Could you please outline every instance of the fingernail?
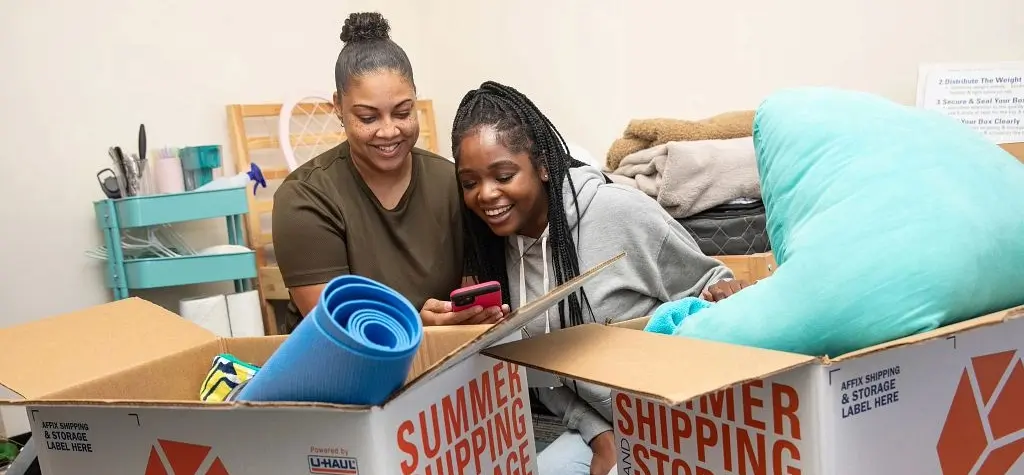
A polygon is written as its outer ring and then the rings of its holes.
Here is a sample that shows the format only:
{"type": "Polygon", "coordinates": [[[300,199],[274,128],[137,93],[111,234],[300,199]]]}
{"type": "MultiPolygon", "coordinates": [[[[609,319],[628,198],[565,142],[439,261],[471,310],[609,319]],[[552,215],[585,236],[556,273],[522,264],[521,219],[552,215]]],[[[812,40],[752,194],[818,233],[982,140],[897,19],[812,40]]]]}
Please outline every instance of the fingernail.
{"type": "Polygon", "coordinates": [[[453,307],[453,306],[452,302],[445,302],[445,306],[444,307],[446,312],[448,312],[452,311],[453,307]]]}

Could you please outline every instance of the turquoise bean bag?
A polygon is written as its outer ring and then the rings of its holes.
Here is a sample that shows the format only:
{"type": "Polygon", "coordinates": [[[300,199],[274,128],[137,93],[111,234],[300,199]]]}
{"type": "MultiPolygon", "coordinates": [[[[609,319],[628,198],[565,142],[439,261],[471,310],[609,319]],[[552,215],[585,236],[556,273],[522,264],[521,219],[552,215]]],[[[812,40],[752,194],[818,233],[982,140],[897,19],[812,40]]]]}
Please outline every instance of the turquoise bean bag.
{"type": "Polygon", "coordinates": [[[769,235],[778,265],[777,273],[721,302],[684,318],[673,335],[814,355],[838,355],[1024,303],[1024,165],[975,131],[941,114],[905,106],[871,94],[826,88],[797,88],[778,92],[765,99],[756,112],[753,133],[769,235]]]}

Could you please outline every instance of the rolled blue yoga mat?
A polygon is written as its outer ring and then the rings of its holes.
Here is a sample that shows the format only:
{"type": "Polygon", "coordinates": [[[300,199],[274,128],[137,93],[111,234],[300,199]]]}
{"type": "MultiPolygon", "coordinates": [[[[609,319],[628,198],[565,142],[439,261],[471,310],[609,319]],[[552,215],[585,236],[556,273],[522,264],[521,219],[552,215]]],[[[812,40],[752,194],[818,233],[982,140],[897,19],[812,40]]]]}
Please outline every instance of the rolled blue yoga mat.
{"type": "Polygon", "coordinates": [[[298,326],[241,391],[238,397],[239,401],[284,401],[368,405],[379,405],[404,384],[423,336],[423,328],[418,312],[407,299],[390,288],[370,279],[353,275],[345,275],[334,279],[327,284],[316,307],[298,326]]]}

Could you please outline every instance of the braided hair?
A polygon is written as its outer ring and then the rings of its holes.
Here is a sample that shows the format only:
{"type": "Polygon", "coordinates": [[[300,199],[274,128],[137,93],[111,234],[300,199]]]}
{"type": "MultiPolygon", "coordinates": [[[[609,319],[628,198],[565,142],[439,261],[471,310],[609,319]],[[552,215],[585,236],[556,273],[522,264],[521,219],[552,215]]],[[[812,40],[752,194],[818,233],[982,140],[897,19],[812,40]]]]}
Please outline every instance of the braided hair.
{"type": "MultiPolygon", "coordinates": [[[[477,133],[483,128],[492,128],[500,144],[514,154],[527,152],[535,170],[546,169],[550,178],[545,184],[548,201],[548,228],[555,279],[559,286],[579,275],[580,267],[576,244],[578,235],[574,238],[568,222],[563,201],[563,184],[567,182],[576,208],[576,216],[580,216],[579,205],[575,198],[577,193],[569,170],[586,164],[569,156],[564,139],[547,117],[524,95],[512,87],[489,81],[465,95],[457,110],[452,133],[453,156],[457,164],[460,156],[460,145],[463,139],[477,133]]],[[[463,204],[462,211],[466,234],[465,245],[467,275],[475,275],[480,282],[497,281],[501,283],[504,303],[510,304],[509,284],[505,251],[505,238],[495,235],[485,222],[463,204]]],[[[559,302],[558,310],[562,328],[584,324],[583,308],[585,304],[594,319],[585,291],[581,290],[568,296],[568,313],[565,300],[559,302]]],[[[464,192],[459,186],[459,194],[462,199],[464,192]]]]}

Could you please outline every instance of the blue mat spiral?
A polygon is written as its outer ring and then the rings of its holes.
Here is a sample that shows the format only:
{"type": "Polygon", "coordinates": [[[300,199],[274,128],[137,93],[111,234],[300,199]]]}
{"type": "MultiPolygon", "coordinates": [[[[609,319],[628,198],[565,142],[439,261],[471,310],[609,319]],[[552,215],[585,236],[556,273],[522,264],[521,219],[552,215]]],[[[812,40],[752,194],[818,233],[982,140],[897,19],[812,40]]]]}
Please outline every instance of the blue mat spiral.
{"type": "Polygon", "coordinates": [[[361,276],[346,275],[335,278],[327,284],[316,307],[297,327],[242,390],[238,397],[240,401],[316,402],[342,404],[373,405],[381,404],[395,391],[403,386],[423,336],[423,329],[419,314],[407,299],[385,285],[361,276]]]}

